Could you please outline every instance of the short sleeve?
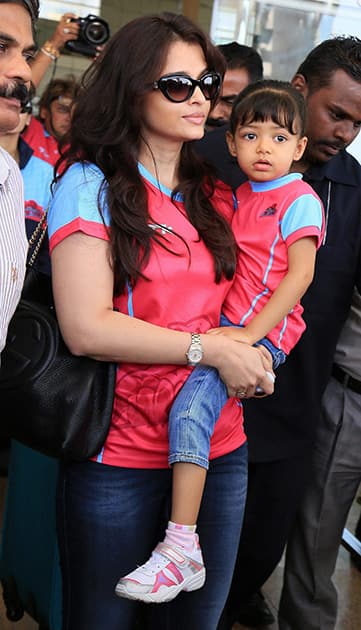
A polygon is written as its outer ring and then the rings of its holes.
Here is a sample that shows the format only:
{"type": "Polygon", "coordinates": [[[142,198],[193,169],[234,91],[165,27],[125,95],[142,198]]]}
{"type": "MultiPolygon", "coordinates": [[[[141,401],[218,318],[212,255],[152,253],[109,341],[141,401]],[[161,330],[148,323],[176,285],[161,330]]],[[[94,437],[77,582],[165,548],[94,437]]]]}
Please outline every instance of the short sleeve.
{"type": "Polygon", "coordinates": [[[110,222],[104,189],[100,197],[101,205],[101,213],[99,209],[99,194],[104,178],[103,174],[99,168],[91,164],[76,163],[67,170],[56,185],[48,216],[48,224],[50,252],[63,240],[71,234],[79,231],[91,236],[105,240],[109,240],[109,227],[110,222]]]}
{"type": "Polygon", "coordinates": [[[234,193],[232,189],[225,183],[218,180],[212,195],[211,200],[213,205],[218,212],[220,214],[230,223],[232,222],[235,212],[237,208],[237,201],[234,193]]]}
{"type": "Polygon", "coordinates": [[[315,236],[317,239],[317,248],[321,246],[324,228],[324,216],[322,204],[318,198],[312,194],[303,194],[294,201],[287,209],[281,221],[281,230],[282,236],[288,247],[299,239],[309,236],[315,236]]]}

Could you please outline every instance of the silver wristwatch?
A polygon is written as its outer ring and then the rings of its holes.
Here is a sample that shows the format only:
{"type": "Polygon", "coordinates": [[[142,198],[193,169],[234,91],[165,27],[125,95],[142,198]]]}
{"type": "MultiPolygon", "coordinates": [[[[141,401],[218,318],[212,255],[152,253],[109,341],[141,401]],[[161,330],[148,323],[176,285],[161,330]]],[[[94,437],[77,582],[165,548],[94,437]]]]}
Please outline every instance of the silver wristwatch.
{"type": "Polygon", "coordinates": [[[188,365],[192,366],[196,366],[201,360],[203,356],[203,351],[201,341],[200,334],[196,333],[191,333],[191,343],[186,354],[188,365]]]}

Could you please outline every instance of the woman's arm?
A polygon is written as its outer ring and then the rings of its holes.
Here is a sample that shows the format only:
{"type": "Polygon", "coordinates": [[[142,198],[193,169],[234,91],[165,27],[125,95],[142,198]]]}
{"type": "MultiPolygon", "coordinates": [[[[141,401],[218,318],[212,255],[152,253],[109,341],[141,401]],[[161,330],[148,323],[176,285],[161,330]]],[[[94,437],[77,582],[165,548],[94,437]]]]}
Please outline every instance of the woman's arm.
{"type": "Polygon", "coordinates": [[[299,239],[288,248],[288,271],[267,303],[245,328],[227,327],[212,329],[210,334],[225,334],[235,340],[253,345],[268,334],[290,311],[298,302],[304,294],[313,279],[316,253],[316,238],[312,236],[299,239]]]}
{"type": "MultiPolygon", "coordinates": [[[[186,353],[190,344],[190,333],[163,328],[113,310],[113,274],[109,260],[110,255],[108,242],[78,232],[67,237],[54,248],[52,255],[52,271],[54,294],[57,314],[62,333],[67,344],[74,354],[90,356],[101,360],[149,364],[153,363],[183,365],[187,364],[186,353]]],[[[262,354],[256,349],[233,341],[224,337],[201,335],[204,354],[202,363],[216,367],[227,387],[229,395],[233,396],[237,390],[248,388],[252,392],[258,385],[268,393],[273,393],[273,385],[267,376],[262,354]]]]}

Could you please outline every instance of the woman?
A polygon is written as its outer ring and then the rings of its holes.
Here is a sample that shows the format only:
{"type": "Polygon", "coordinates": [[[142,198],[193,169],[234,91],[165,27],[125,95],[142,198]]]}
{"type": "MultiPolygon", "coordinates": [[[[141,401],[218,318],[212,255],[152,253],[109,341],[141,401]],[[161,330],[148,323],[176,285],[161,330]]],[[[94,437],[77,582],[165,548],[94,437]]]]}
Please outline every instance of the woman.
{"type": "Polygon", "coordinates": [[[203,163],[194,156],[191,141],[202,137],[209,110],[216,101],[224,68],[222,58],[204,33],[185,17],[166,14],[135,19],[114,35],[100,59],[91,66],[74,111],[67,168],[58,183],[49,220],[54,290],[58,317],[65,340],[73,353],[119,363],[112,423],[104,448],[94,461],[64,465],[59,484],[58,521],[64,592],[64,630],[131,630],[136,613],[134,602],[114,596],[117,579],[148,558],[166,522],[171,492],[171,472],[167,464],[167,421],[169,408],[195,361],[216,367],[226,384],[230,398],[219,420],[212,440],[211,463],[199,520],[208,578],[203,589],[182,593],[174,602],[156,608],[156,627],[166,628],[165,614],[172,627],[215,630],[229,588],[241,526],[246,486],[247,457],[241,406],[235,396],[238,389],[262,387],[269,394],[274,389],[265,372],[271,365],[258,349],[204,333],[219,322],[222,303],[232,280],[235,264],[234,239],[227,222],[233,211],[227,190],[216,190],[203,163]]]}

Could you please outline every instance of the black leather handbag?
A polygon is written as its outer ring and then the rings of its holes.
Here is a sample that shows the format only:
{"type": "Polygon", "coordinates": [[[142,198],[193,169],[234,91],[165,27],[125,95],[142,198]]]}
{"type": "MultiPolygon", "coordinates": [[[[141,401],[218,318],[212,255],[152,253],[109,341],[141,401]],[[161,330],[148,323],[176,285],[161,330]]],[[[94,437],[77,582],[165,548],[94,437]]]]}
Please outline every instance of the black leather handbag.
{"type": "Polygon", "coordinates": [[[28,244],[35,249],[29,261],[22,297],[9,326],[6,345],[1,355],[0,379],[1,433],[49,456],[65,459],[80,460],[86,459],[99,453],[108,433],[112,413],[116,372],[116,364],[72,355],[62,338],[55,312],[50,276],[35,270],[34,263],[46,231],[45,215],[28,244]],[[34,234],[39,240],[34,248],[34,234]]]}

